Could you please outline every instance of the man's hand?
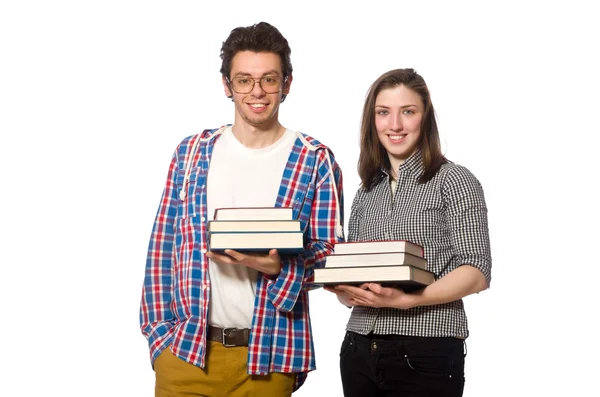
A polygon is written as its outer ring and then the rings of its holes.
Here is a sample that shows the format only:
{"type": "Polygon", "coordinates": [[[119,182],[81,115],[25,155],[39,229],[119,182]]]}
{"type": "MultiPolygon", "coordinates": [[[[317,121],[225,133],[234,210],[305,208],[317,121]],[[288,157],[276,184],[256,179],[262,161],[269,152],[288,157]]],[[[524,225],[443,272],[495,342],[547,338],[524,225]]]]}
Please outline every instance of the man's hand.
{"type": "Polygon", "coordinates": [[[227,264],[232,265],[244,265],[271,276],[277,276],[281,271],[281,258],[276,249],[271,249],[268,254],[251,253],[247,254],[242,253],[232,250],[225,250],[225,255],[214,252],[208,252],[207,256],[219,264],[223,265],[227,264]]]}

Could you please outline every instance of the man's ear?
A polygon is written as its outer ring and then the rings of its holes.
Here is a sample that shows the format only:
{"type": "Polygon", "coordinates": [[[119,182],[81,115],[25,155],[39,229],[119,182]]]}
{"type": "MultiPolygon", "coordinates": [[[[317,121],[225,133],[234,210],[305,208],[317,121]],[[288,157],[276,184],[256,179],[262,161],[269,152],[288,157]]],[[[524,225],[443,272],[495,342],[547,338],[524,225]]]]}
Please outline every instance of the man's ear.
{"type": "Polygon", "coordinates": [[[287,79],[284,84],[282,91],[283,95],[288,95],[290,91],[291,84],[294,76],[290,75],[287,77],[287,79]]]}
{"type": "Polygon", "coordinates": [[[230,87],[225,76],[222,76],[222,81],[224,89],[225,94],[228,98],[232,99],[233,97],[230,87]]]}
{"type": "Polygon", "coordinates": [[[293,79],[293,75],[289,75],[284,83],[284,85],[282,89],[282,95],[281,102],[283,103],[285,100],[290,91],[291,84],[293,79]]]}

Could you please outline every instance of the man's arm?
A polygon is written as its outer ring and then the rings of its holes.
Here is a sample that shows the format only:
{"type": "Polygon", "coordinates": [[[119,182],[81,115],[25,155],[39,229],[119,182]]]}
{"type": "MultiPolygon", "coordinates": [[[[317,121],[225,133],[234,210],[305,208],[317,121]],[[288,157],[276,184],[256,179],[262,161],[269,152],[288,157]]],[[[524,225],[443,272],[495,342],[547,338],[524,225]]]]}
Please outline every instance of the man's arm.
{"type": "Polygon", "coordinates": [[[172,321],[175,316],[171,309],[171,284],[172,280],[171,271],[174,259],[174,242],[177,207],[176,177],[177,173],[177,157],[175,153],[170,164],[166,183],[155,219],[149,243],[140,310],[140,324],[143,335],[148,339],[152,361],[166,346],[168,337],[171,333],[172,321]]]}
{"type": "Polygon", "coordinates": [[[313,267],[323,267],[325,263],[325,257],[332,252],[336,242],[343,241],[343,230],[338,230],[338,226],[343,229],[343,181],[341,169],[332,157],[328,160],[329,152],[325,150],[318,150],[317,155],[317,174],[311,203],[307,201],[302,211],[307,211],[309,215],[307,231],[307,244],[303,253],[295,257],[284,257],[281,271],[275,280],[269,280],[268,297],[278,310],[289,311],[294,307],[297,297],[302,289],[310,289],[314,274],[313,267]]]}

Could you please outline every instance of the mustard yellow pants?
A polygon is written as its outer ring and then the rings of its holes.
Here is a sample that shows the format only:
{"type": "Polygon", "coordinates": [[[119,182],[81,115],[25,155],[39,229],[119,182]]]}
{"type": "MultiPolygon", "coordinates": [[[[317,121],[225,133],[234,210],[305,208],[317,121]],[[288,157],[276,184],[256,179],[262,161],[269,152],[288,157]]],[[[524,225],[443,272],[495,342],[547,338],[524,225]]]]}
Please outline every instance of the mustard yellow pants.
{"type": "Polygon", "coordinates": [[[155,359],[154,368],[156,377],[155,390],[155,397],[197,396],[208,397],[262,397],[266,396],[281,397],[287,397],[291,396],[296,375],[292,373],[271,373],[265,376],[247,375],[247,363],[248,347],[225,347],[219,342],[210,341],[208,346],[205,369],[203,369],[188,363],[175,356],[168,347],[155,359]]]}

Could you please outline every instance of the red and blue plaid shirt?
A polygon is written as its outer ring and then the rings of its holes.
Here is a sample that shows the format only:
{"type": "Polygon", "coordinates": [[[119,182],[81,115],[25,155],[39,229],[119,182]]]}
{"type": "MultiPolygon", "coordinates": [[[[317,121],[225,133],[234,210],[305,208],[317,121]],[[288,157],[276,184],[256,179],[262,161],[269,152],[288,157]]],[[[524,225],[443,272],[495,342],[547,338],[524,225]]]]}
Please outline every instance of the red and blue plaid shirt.
{"type": "MultiPolygon", "coordinates": [[[[211,286],[208,273],[207,244],[207,206],[206,183],[212,149],[221,132],[214,129],[188,137],[179,144],[173,156],[152,232],[148,250],[140,313],[141,332],[148,340],[152,363],[168,345],[176,356],[196,366],[204,367],[207,341],[208,310],[211,286]]],[[[293,208],[295,218],[299,219],[305,235],[305,252],[295,257],[282,256],[282,271],[275,279],[259,272],[253,318],[248,349],[248,374],[263,375],[273,372],[297,373],[295,391],[304,382],[307,372],[316,369],[308,306],[308,291],[313,275],[313,268],[325,266],[325,256],[332,252],[334,244],[343,239],[343,203],[342,174],[329,149],[311,137],[299,133],[285,168],[275,206],[293,208]]]]}

